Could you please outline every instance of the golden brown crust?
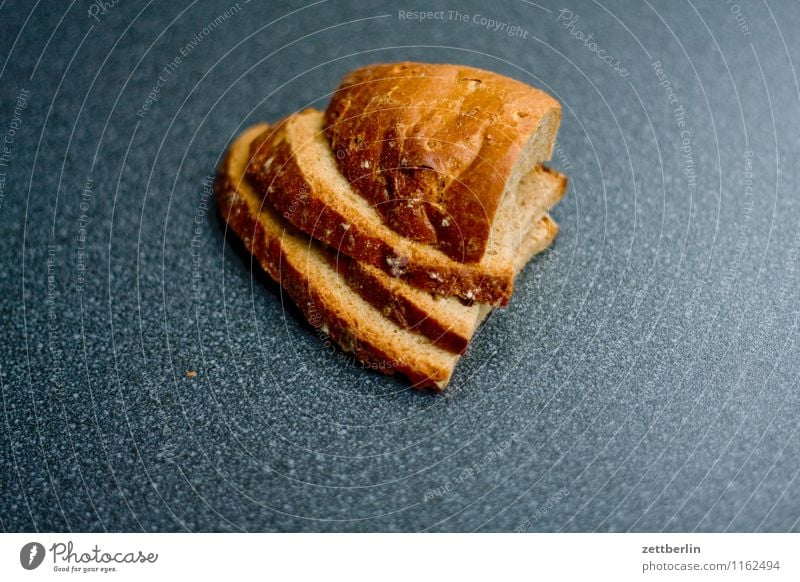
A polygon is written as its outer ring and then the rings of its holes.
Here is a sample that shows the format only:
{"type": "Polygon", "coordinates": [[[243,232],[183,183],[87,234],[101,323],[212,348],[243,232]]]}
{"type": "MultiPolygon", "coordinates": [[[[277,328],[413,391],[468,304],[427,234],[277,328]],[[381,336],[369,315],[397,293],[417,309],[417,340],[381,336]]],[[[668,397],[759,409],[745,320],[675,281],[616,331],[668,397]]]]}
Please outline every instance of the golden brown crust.
{"type": "Polygon", "coordinates": [[[551,96],[518,81],[484,70],[463,66],[404,62],[367,66],[346,75],[325,113],[325,128],[340,170],[358,192],[377,208],[387,225],[404,236],[433,245],[460,262],[477,262],[484,254],[496,212],[509,179],[527,143],[538,133],[546,133],[538,162],[549,158],[560,117],[560,106],[551,96]]]}

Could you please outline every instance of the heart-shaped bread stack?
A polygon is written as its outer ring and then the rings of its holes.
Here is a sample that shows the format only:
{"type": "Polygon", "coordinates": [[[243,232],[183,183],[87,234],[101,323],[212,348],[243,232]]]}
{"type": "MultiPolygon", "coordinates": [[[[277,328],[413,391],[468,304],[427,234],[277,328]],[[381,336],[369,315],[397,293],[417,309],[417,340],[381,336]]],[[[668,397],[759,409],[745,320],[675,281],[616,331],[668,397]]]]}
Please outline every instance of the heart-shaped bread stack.
{"type": "Polygon", "coordinates": [[[222,217],[271,277],[281,284],[312,326],[371,368],[408,377],[415,387],[445,388],[476,329],[492,307],[508,304],[516,274],[555,239],[558,228],[547,212],[566,193],[566,177],[542,165],[551,155],[560,119],[560,106],[551,96],[518,81],[472,67],[405,62],[369,66],[347,74],[324,113],[310,108],[271,125],[263,124],[246,129],[231,145],[217,177],[216,194],[222,217]]]}

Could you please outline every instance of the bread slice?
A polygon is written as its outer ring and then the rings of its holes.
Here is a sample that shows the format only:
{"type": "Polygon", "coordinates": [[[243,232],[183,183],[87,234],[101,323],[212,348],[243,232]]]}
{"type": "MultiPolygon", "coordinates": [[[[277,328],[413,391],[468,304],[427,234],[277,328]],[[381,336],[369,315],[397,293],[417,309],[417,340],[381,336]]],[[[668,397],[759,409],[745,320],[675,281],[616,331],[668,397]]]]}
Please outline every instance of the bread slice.
{"type": "Polygon", "coordinates": [[[343,254],[372,265],[416,287],[444,296],[457,296],[469,301],[505,305],[513,292],[515,254],[521,239],[532,223],[558,201],[566,188],[566,178],[558,174],[563,187],[549,190],[541,186],[543,175],[554,175],[538,165],[522,178],[517,189],[504,198],[499,206],[485,255],[479,263],[464,263],[456,261],[431,245],[410,240],[385,225],[375,208],[356,192],[339,170],[333,152],[323,131],[323,115],[318,111],[310,109],[286,118],[263,133],[251,144],[252,162],[246,170],[268,199],[287,221],[343,254]]]}
{"type": "Polygon", "coordinates": [[[404,237],[433,245],[458,262],[477,262],[484,256],[503,198],[514,195],[522,178],[539,163],[550,159],[560,120],[560,104],[549,95],[526,84],[492,72],[460,65],[405,62],[365,66],[346,75],[326,110],[324,126],[339,169],[356,191],[377,210],[385,224],[404,237]]]}
{"type": "MultiPolygon", "coordinates": [[[[393,279],[377,269],[367,266],[365,273],[371,273],[374,279],[357,276],[358,270],[346,277],[341,276],[341,262],[305,234],[286,224],[245,177],[251,142],[268,127],[260,124],[243,132],[232,145],[220,169],[215,190],[221,214],[231,228],[271,277],[280,283],[304,314],[309,323],[338,343],[346,351],[353,352],[358,359],[385,373],[402,373],[417,386],[444,389],[458,360],[458,354],[437,344],[436,340],[397,324],[362,296],[358,286],[385,289],[396,294],[401,305],[412,305],[421,310],[431,309],[429,319],[441,328],[448,317],[452,318],[453,328],[442,335],[468,340],[491,308],[483,305],[466,306],[454,299],[436,298],[393,279]]],[[[556,231],[555,224],[547,216],[533,229],[520,254],[520,264],[551,241],[556,231]]],[[[345,261],[356,263],[347,257],[338,257],[345,261]]]]}

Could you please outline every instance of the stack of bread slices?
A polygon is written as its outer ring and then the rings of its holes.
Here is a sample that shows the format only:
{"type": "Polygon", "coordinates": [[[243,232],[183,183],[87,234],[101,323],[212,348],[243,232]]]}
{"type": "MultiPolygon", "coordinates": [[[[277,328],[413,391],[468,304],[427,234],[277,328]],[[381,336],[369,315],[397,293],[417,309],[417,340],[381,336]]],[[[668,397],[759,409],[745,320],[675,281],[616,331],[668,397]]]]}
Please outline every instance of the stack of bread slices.
{"type": "Polygon", "coordinates": [[[415,386],[444,390],[475,331],[492,308],[508,304],[517,272],[555,239],[558,228],[547,212],[566,193],[566,177],[542,165],[551,155],[560,119],[560,104],[544,92],[512,79],[472,67],[404,62],[369,66],[347,74],[325,111],[306,109],[271,125],[263,124],[248,128],[233,142],[219,171],[215,190],[220,211],[228,226],[299,307],[310,324],[373,369],[405,375],[415,386]]]}

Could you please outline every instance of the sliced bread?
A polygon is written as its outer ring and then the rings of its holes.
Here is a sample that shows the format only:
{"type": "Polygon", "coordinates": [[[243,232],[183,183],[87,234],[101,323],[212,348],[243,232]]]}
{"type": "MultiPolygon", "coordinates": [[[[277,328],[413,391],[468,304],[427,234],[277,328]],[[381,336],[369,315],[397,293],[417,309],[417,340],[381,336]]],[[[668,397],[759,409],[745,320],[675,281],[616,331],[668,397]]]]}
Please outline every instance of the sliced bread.
{"type": "MultiPolygon", "coordinates": [[[[478,306],[469,307],[457,298],[439,296],[412,286],[400,279],[393,278],[374,266],[358,261],[313,241],[309,243],[321,246],[324,255],[353,289],[388,318],[404,328],[413,330],[426,336],[436,345],[457,353],[464,353],[479,323],[478,306]]],[[[522,269],[532,256],[546,248],[557,234],[557,225],[547,215],[530,224],[523,240],[519,241],[515,259],[515,273],[522,269]]],[[[539,184],[545,191],[542,196],[555,200],[563,196],[566,180],[557,172],[547,170],[542,172],[539,184]]],[[[231,176],[231,181],[244,183],[248,180],[247,175],[231,176]]],[[[232,147],[239,148],[244,147],[244,141],[239,141],[232,147]]],[[[247,192],[241,192],[240,196],[248,196],[247,192]]]]}
{"type": "Polygon", "coordinates": [[[248,144],[266,127],[256,126],[242,133],[230,149],[220,169],[215,186],[216,197],[222,217],[267,273],[280,284],[303,313],[309,323],[369,366],[388,374],[401,373],[410,379],[415,387],[429,387],[441,390],[447,385],[459,356],[435,345],[426,337],[401,327],[384,317],[381,313],[349,287],[315,244],[310,244],[309,238],[283,222],[278,214],[268,205],[263,204],[262,198],[250,184],[240,179],[249,161],[249,149],[237,145],[248,144]]]}
{"type": "Polygon", "coordinates": [[[287,221],[343,254],[372,265],[419,288],[444,296],[457,296],[469,301],[505,305],[513,290],[515,256],[521,240],[532,224],[560,199],[566,187],[566,178],[537,165],[522,177],[516,190],[503,198],[496,212],[495,222],[498,226],[491,231],[484,257],[477,263],[460,263],[433,246],[406,238],[384,224],[377,210],[359,194],[339,171],[334,154],[323,130],[322,112],[310,109],[288,117],[263,132],[251,145],[252,161],[246,170],[267,198],[287,221]],[[557,188],[542,188],[542,180],[555,178],[563,183],[557,188]]]}
{"type": "MultiPolygon", "coordinates": [[[[250,143],[268,127],[262,124],[245,131],[232,145],[220,169],[216,186],[216,194],[221,214],[231,228],[271,277],[280,283],[313,326],[372,367],[385,373],[402,373],[418,387],[445,388],[459,356],[490,308],[480,304],[464,305],[457,300],[433,296],[390,277],[380,270],[343,256],[337,256],[284,221],[245,177],[245,173],[250,157],[250,143]],[[391,297],[391,308],[387,311],[381,307],[391,297]]],[[[536,222],[520,248],[517,268],[521,268],[532,255],[549,245],[558,230],[555,224],[546,216],[536,222]]],[[[564,181],[553,179],[550,187],[563,188],[564,181]]]]}

